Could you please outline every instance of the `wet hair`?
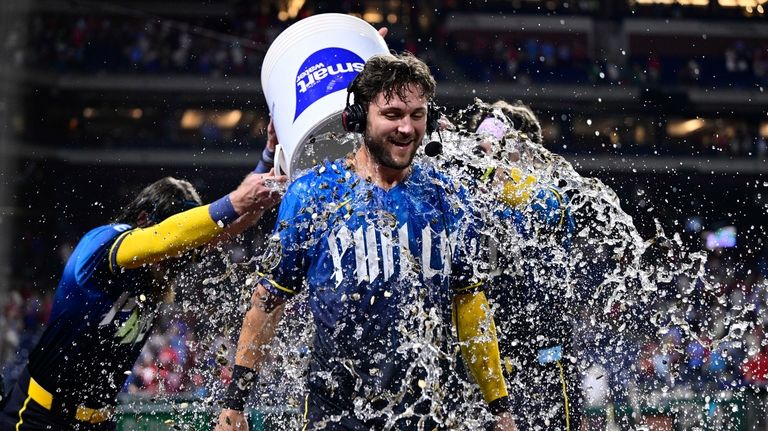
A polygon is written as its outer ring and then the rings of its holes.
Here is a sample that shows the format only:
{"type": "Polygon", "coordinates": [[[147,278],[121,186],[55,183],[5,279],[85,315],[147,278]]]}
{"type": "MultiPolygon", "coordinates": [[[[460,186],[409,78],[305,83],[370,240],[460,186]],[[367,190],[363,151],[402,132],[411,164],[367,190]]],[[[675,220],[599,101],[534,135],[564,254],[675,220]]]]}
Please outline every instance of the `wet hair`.
{"type": "Polygon", "coordinates": [[[537,144],[542,144],[543,140],[542,129],[541,125],[537,117],[529,107],[518,100],[511,104],[500,99],[491,106],[494,108],[500,109],[512,123],[514,128],[520,132],[526,134],[531,141],[537,144]]]}
{"type": "Polygon", "coordinates": [[[169,176],[161,179],[147,186],[126,206],[120,212],[114,222],[135,225],[144,212],[147,216],[150,223],[157,223],[171,216],[202,204],[200,197],[190,182],[174,178],[169,176]]]}
{"type": "Polygon", "coordinates": [[[501,111],[513,128],[519,132],[523,133],[533,142],[537,144],[543,144],[542,127],[537,117],[529,107],[518,100],[512,103],[500,100],[490,105],[486,105],[473,109],[467,110],[468,116],[460,120],[460,124],[466,124],[467,130],[475,131],[486,118],[493,116],[493,110],[497,109],[501,111]]]}
{"type": "Polygon", "coordinates": [[[353,82],[351,90],[354,95],[354,102],[366,108],[380,93],[384,93],[385,100],[389,102],[394,95],[405,100],[409,84],[419,86],[421,91],[420,95],[429,101],[434,97],[436,86],[435,80],[426,64],[408,52],[395,55],[376,55],[369,58],[366,62],[364,68],[353,82]]]}

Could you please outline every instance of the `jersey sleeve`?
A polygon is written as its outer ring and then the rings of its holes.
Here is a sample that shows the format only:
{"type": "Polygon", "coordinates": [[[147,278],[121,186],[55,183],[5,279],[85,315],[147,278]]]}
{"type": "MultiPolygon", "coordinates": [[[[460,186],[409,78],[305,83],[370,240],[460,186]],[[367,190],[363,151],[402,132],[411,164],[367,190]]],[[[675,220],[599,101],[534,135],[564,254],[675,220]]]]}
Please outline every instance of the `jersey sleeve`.
{"type": "Polygon", "coordinates": [[[102,226],[92,230],[85,235],[76,249],[73,272],[77,285],[84,285],[87,280],[91,279],[95,272],[104,267],[107,263],[109,250],[120,236],[131,229],[131,226],[123,224],[102,226]]]}
{"type": "Polygon", "coordinates": [[[482,289],[484,282],[483,269],[480,265],[486,260],[482,255],[483,249],[480,234],[483,224],[478,210],[474,206],[465,187],[456,185],[448,182],[445,187],[446,209],[446,216],[450,221],[450,241],[452,249],[451,256],[451,269],[450,286],[454,294],[474,292],[482,289]]]}
{"type": "Polygon", "coordinates": [[[283,298],[288,298],[300,292],[307,274],[308,266],[307,252],[310,247],[310,234],[313,220],[312,215],[316,212],[312,202],[311,186],[299,179],[289,187],[281,202],[274,231],[270,239],[264,256],[263,263],[262,283],[270,293],[283,298]]]}
{"type": "Polygon", "coordinates": [[[575,229],[574,219],[571,212],[568,197],[555,187],[547,187],[539,190],[531,203],[531,208],[534,216],[537,220],[540,227],[540,234],[556,234],[560,236],[564,247],[570,248],[571,238],[575,229]]]}
{"type": "Polygon", "coordinates": [[[238,215],[233,208],[228,195],[212,204],[196,207],[171,216],[159,223],[143,228],[136,228],[126,232],[116,240],[110,251],[110,270],[114,272],[121,268],[133,269],[148,264],[152,264],[173,257],[177,257],[184,253],[208,242],[223,232],[225,225],[237,219],[238,215]]]}

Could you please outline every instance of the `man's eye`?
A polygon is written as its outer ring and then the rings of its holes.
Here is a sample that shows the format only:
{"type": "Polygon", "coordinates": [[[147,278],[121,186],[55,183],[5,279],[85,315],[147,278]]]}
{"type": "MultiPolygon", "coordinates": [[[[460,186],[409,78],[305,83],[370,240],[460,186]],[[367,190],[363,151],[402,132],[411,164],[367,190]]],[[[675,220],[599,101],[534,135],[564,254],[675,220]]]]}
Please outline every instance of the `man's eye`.
{"type": "Polygon", "coordinates": [[[420,120],[425,117],[425,113],[423,113],[419,112],[421,113],[416,113],[412,114],[412,118],[416,120],[420,120]]]}

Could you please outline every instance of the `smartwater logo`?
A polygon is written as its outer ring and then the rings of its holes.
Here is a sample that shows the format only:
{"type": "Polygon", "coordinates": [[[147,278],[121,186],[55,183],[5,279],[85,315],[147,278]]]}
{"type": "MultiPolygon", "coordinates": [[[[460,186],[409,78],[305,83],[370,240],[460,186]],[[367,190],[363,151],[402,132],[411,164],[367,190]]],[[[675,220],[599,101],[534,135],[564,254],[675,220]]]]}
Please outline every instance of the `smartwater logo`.
{"type": "Polygon", "coordinates": [[[349,85],[364,66],[364,60],[353,52],[340,48],[325,48],[310,55],[302,64],[296,78],[296,109],[294,120],[305,110],[315,102],[325,96],[340,90],[346,90],[349,85]]]}

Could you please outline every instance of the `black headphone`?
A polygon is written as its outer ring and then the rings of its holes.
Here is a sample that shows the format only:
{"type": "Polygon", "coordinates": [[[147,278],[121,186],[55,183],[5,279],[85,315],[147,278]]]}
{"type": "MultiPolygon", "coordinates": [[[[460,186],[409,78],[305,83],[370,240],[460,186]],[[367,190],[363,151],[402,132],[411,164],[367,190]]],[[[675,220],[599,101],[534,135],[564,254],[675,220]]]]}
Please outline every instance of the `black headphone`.
{"type": "MultiPolygon", "coordinates": [[[[366,128],[367,118],[366,108],[361,104],[356,102],[350,105],[350,96],[357,91],[357,85],[360,74],[358,74],[350,85],[347,90],[346,106],[342,113],[341,119],[344,130],[349,132],[364,133],[366,128]]],[[[426,131],[428,137],[438,129],[438,121],[440,117],[440,113],[436,106],[430,101],[428,104],[427,124],[426,131]]]]}

